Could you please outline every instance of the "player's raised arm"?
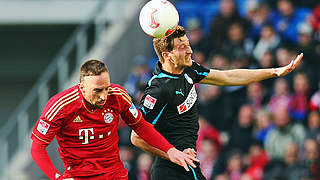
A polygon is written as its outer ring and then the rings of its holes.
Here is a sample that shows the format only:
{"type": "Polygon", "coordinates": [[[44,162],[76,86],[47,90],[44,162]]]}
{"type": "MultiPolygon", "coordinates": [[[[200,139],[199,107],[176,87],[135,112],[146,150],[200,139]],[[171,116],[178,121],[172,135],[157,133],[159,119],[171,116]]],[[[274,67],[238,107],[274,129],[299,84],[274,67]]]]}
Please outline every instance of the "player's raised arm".
{"type": "Polygon", "coordinates": [[[297,64],[299,63],[303,56],[303,53],[301,53],[293,60],[286,66],[281,67],[277,68],[259,69],[244,69],[222,70],[217,70],[211,69],[209,74],[208,75],[208,76],[201,80],[200,83],[204,84],[208,84],[224,86],[229,86],[244,85],[270,78],[275,77],[280,77],[285,75],[289,73],[293,70],[294,70],[297,64]]]}

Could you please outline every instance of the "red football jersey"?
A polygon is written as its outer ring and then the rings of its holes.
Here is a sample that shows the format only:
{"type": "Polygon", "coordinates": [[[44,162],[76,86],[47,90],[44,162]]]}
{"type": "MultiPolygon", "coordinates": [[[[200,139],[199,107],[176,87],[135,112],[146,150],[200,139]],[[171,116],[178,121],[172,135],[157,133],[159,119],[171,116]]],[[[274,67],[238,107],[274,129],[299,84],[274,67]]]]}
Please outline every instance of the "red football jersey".
{"type": "Polygon", "coordinates": [[[36,124],[32,133],[31,138],[38,143],[45,144],[49,144],[55,136],[59,144],[59,152],[65,168],[65,177],[88,176],[104,173],[110,173],[118,171],[125,172],[123,176],[127,175],[119,156],[117,127],[120,115],[128,125],[137,123],[142,118],[140,111],[136,109],[126,91],[120,85],[111,84],[106,103],[103,108],[97,109],[91,108],[86,105],[78,84],[56,95],[49,100],[36,124]]]}

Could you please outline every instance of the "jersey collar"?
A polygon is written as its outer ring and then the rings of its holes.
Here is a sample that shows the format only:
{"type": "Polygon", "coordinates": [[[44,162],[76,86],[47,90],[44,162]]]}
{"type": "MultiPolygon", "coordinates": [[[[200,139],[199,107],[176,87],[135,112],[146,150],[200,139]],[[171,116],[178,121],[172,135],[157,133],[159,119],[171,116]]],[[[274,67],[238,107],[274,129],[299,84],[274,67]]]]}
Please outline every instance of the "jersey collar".
{"type": "Polygon", "coordinates": [[[160,75],[158,74],[163,73],[171,76],[178,77],[182,74],[184,73],[178,74],[173,74],[166,71],[162,69],[162,65],[159,60],[156,64],[154,72],[154,75],[160,75]]]}

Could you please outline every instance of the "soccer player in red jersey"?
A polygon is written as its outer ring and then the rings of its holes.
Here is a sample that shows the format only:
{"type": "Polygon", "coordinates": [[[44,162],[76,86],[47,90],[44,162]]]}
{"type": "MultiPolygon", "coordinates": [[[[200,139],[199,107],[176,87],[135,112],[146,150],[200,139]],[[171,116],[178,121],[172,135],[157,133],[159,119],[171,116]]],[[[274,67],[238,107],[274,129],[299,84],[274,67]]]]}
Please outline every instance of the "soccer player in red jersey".
{"type": "Polygon", "coordinates": [[[145,121],[140,111],[136,109],[127,93],[121,86],[110,83],[110,75],[104,63],[98,60],[89,60],[82,65],[80,71],[80,84],[74,86],[52,97],[47,104],[35,126],[31,136],[33,141],[31,149],[31,154],[33,158],[42,171],[51,179],[58,180],[62,179],[87,180],[93,179],[98,180],[128,179],[128,174],[121,161],[119,156],[117,127],[120,116],[137,134],[151,145],[167,153],[169,160],[189,170],[187,164],[195,167],[193,161],[199,161],[193,157],[183,153],[175,148],[156,131],[149,123],[145,121]],[[48,154],[46,148],[55,136],[59,145],[59,152],[65,168],[65,171],[63,175],[54,167],[48,154]]]}

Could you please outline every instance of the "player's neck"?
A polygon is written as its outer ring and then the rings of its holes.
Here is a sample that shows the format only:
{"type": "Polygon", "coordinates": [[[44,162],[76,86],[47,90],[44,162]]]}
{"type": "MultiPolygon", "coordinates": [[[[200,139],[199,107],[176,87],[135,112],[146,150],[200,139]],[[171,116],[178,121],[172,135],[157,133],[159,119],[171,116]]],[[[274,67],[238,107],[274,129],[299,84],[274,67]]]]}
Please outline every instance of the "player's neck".
{"type": "Polygon", "coordinates": [[[184,70],[184,68],[182,67],[177,66],[179,65],[174,65],[174,64],[170,62],[166,62],[162,64],[162,70],[163,70],[169,73],[174,74],[181,74],[184,70]]]}

